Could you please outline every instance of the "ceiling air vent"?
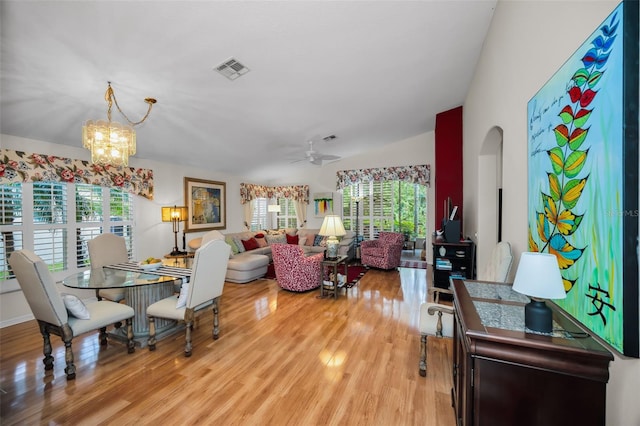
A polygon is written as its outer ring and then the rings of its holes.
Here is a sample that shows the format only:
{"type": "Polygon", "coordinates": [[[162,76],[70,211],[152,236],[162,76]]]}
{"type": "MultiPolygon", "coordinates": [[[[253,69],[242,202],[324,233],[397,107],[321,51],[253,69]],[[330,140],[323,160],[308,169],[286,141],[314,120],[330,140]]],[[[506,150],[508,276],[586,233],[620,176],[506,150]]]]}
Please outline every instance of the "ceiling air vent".
{"type": "Polygon", "coordinates": [[[247,73],[249,69],[235,59],[231,58],[223,63],[216,67],[216,71],[223,75],[229,79],[234,80],[243,75],[247,73]]]}

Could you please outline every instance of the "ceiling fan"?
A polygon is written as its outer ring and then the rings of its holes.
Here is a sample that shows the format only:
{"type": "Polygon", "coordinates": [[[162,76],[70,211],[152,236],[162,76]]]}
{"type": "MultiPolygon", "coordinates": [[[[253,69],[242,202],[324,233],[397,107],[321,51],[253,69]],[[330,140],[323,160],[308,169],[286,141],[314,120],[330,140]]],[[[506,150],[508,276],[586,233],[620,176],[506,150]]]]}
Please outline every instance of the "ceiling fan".
{"type": "Polygon", "coordinates": [[[309,140],[309,150],[307,150],[305,154],[305,158],[303,158],[292,161],[292,163],[303,161],[307,161],[312,164],[318,165],[322,165],[324,161],[330,161],[337,160],[341,158],[340,156],[323,154],[313,149],[313,140],[309,140]]]}

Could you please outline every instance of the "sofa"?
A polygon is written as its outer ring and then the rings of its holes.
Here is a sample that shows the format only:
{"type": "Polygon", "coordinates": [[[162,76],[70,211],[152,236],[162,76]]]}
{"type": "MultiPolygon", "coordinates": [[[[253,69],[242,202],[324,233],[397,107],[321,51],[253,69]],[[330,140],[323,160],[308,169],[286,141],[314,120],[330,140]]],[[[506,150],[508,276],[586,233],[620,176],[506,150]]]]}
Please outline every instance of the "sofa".
{"type": "MultiPolygon", "coordinates": [[[[326,249],[326,237],[318,236],[319,229],[305,229],[287,228],[278,230],[246,231],[234,233],[223,233],[226,242],[230,245],[232,250],[227,267],[226,281],[237,283],[246,283],[261,278],[266,274],[268,267],[272,260],[271,245],[275,243],[288,244],[296,244],[302,247],[306,255],[321,253],[326,249]]],[[[339,254],[348,256],[349,260],[355,256],[355,232],[348,230],[345,236],[340,237],[339,254]]],[[[189,249],[195,251],[202,244],[202,236],[189,241],[189,249]]]]}

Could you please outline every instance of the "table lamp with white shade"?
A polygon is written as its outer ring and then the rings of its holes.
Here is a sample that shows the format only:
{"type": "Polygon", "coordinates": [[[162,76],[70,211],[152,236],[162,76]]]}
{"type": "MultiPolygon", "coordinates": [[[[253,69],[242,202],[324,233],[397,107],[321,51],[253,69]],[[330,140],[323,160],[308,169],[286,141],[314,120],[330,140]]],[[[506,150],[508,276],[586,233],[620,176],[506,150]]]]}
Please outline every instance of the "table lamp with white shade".
{"type": "Polygon", "coordinates": [[[545,303],[544,299],[564,299],[566,295],[556,256],[548,253],[524,252],[521,256],[513,285],[513,290],[530,297],[532,301],[525,306],[525,326],[531,330],[549,334],[552,330],[552,312],[545,303]]]}
{"type": "Polygon", "coordinates": [[[326,236],[328,237],[326,242],[327,252],[326,256],[328,260],[336,260],[338,256],[339,240],[335,237],[347,235],[340,217],[337,215],[327,215],[324,219],[323,223],[319,232],[319,235],[326,236]]]}

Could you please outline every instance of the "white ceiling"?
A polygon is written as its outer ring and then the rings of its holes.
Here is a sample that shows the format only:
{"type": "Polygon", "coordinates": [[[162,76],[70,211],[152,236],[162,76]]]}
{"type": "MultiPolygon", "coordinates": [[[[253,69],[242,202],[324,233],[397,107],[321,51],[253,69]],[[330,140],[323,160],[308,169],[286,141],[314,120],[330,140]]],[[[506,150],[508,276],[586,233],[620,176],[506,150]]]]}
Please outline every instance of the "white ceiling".
{"type": "MultiPolygon", "coordinates": [[[[225,173],[259,176],[261,166],[279,164],[284,167],[319,167],[304,161],[292,164],[292,160],[304,157],[308,139],[315,138],[314,148],[324,154],[348,156],[435,129],[435,114],[463,104],[497,0],[395,1],[1,1],[0,131],[5,134],[81,147],[81,125],[87,119],[106,119],[105,89],[111,80],[119,105],[132,121],[138,121],[146,112],[146,96],[159,100],[145,123],[137,127],[138,157],[190,165],[225,173]],[[232,56],[251,69],[247,74],[232,82],[213,69],[232,56]],[[338,137],[330,143],[321,140],[332,133],[338,137]]],[[[114,106],[113,121],[124,121],[114,106]]]]}

